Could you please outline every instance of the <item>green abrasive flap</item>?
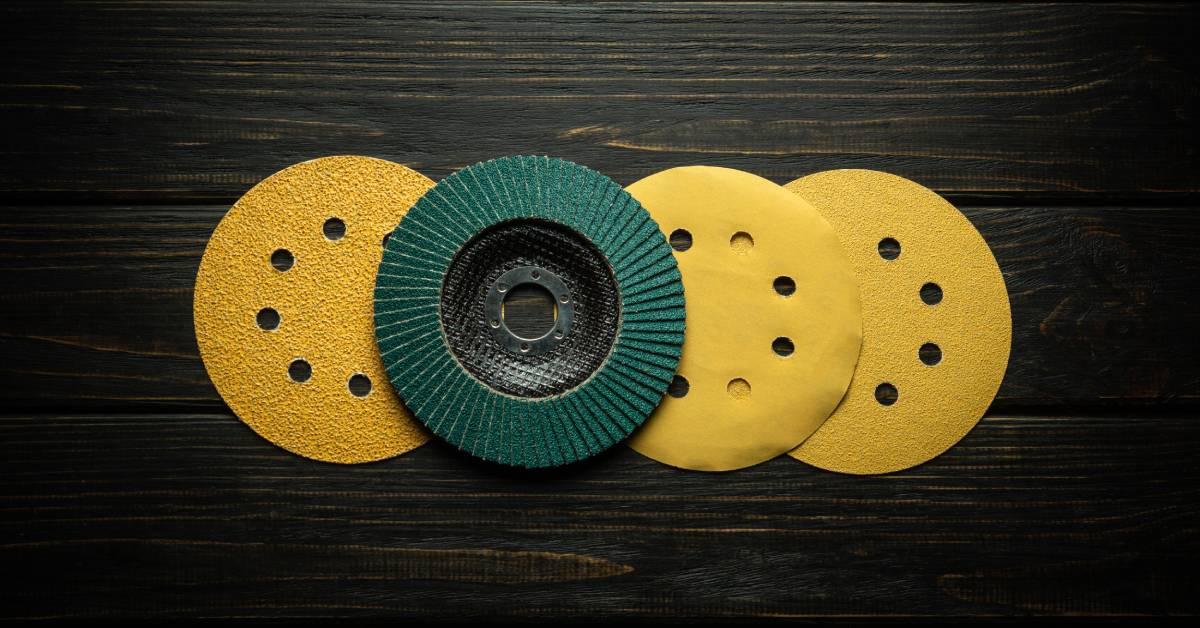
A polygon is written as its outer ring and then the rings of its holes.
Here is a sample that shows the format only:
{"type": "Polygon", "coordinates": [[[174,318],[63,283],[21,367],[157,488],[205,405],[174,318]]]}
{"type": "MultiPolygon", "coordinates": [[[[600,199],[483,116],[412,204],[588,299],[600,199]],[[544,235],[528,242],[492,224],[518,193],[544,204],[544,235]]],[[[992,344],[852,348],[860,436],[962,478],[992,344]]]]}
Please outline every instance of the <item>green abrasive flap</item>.
{"type": "Polygon", "coordinates": [[[574,163],[545,157],[506,157],[467,167],[437,184],[413,206],[387,241],[375,288],[375,333],[389,379],[411,412],[434,433],[471,455],[520,468],[558,466],[587,458],[622,440],[644,421],[663,396],[679,361],[685,323],[683,286],[671,249],[659,227],[639,203],[608,177],[574,163]],[[540,322],[518,316],[518,305],[531,297],[544,309],[540,322]]]}

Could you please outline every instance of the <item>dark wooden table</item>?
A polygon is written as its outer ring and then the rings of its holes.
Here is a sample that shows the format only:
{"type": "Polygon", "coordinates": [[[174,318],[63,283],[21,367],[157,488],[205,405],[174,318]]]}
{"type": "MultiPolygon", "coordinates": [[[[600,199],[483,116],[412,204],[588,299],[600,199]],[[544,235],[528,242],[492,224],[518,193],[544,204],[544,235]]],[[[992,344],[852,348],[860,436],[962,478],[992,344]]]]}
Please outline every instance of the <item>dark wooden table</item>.
{"type": "Polygon", "coordinates": [[[0,611],[6,617],[409,615],[427,616],[740,618],[1182,614],[1200,611],[1200,534],[1199,309],[1200,69],[1196,44],[1200,11],[1176,5],[1045,6],[954,4],[470,4],[221,5],[104,2],[70,6],[0,4],[0,229],[0,427],[6,452],[0,470],[0,558],[9,577],[0,611]],[[937,189],[963,209],[992,245],[1010,290],[1015,335],[1007,377],[989,414],[960,444],[927,465],[881,478],[825,473],[786,458],[727,475],[688,473],[661,466],[623,447],[562,473],[518,474],[475,463],[436,443],[394,460],[351,468],[317,463],[285,453],[252,433],[223,406],[198,358],[190,314],[194,278],[206,238],[233,200],[263,177],[294,162],[329,154],[369,154],[405,163],[436,179],[477,160],[525,152],[578,160],[625,183],[676,164],[721,164],[784,180],[829,168],[856,167],[891,171],[937,189]]]}

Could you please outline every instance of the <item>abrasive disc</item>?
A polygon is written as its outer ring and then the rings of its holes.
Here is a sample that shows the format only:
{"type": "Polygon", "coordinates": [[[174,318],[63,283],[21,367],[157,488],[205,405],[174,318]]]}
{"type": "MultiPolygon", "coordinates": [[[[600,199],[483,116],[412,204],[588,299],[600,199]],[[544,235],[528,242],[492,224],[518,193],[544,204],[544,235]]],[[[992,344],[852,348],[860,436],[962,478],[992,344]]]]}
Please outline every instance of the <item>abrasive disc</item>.
{"type": "Polygon", "coordinates": [[[706,471],[730,470],[750,466],[788,452],[815,431],[836,407],[848,387],[858,355],[861,337],[859,295],[854,273],[830,225],[806,202],[775,183],[752,174],[725,168],[694,166],[665,170],[632,184],[627,190],[644,205],[672,241],[688,297],[686,336],[676,386],[629,443],[639,453],[673,466],[706,471]]]}
{"type": "Polygon", "coordinates": [[[962,438],[979,421],[994,397],[1006,371],[1011,341],[1011,318],[1004,278],[986,242],[966,217],[937,194],[913,182],[891,174],[864,170],[835,170],[802,177],[786,187],[816,207],[834,227],[855,268],[862,291],[864,340],[858,366],[844,401],[818,431],[790,455],[823,469],[858,474],[886,473],[903,469],[931,460],[962,438]]]}
{"type": "Polygon", "coordinates": [[[372,318],[373,288],[385,236],[433,182],[415,171],[388,161],[364,157],[343,156],[317,159],[291,166],[262,181],[235,203],[213,232],[203,255],[195,285],[194,308],[195,331],[204,366],[219,393],[236,415],[263,437],[292,452],[318,460],[341,463],[367,462],[398,455],[426,442],[428,435],[403,407],[388,384],[375,342],[372,318]]]}
{"type": "Polygon", "coordinates": [[[582,166],[548,157],[508,157],[470,166],[441,181],[415,205],[391,236],[377,275],[375,318],[377,339],[390,380],[413,413],[435,433],[466,452],[487,460],[521,467],[546,467],[574,462],[608,448],[641,424],[665,391],[678,363],[684,328],[683,286],[669,245],[648,213],[612,180],[582,166]],[[520,319],[513,314],[522,300],[541,304],[543,316],[520,319]]]}

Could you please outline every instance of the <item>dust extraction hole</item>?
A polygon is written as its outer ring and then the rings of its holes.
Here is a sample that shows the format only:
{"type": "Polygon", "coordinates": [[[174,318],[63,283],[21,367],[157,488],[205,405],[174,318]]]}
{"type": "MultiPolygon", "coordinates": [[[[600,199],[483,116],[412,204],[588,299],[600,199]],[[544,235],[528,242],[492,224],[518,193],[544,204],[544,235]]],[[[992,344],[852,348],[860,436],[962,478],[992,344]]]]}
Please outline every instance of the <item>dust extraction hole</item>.
{"type": "Polygon", "coordinates": [[[877,248],[879,256],[885,260],[895,260],[901,253],[901,245],[896,239],[888,237],[881,240],[878,244],[877,248]]]}
{"type": "Polygon", "coordinates": [[[268,307],[260,310],[256,316],[256,322],[259,328],[264,331],[273,331],[279,328],[281,320],[280,314],[273,308],[268,307]]]}
{"type": "Polygon", "coordinates": [[[778,337],[773,341],[772,346],[773,351],[778,355],[784,357],[790,356],[795,350],[794,344],[788,337],[778,337]]]}
{"type": "Polygon", "coordinates": [[[310,364],[305,360],[301,358],[297,358],[291,362],[288,368],[288,375],[291,380],[298,383],[303,383],[308,381],[312,375],[312,369],[310,364]]]}
{"type": "Polygon", "coordinates": [[[894,385],[885,382],[878,385],[875,391],[875,397],[878,403],[885,406],[893,405],[898,400],[898,391],[894,385]]]}
{"type": "Polygon", "coordinates": [[[675,229],[669,236],[669,242],[673,249],[680,252],[690,249],[693,243],[692,236],[686,229],[675,229]]]}
{"type": "Polygon", "coordinates": [[[348,388],[351,394],[357,397],[366,397],[372,391],[372,384],[370,378],[361,373],[356,373],[348,380],[348,388]]]}
{"type": "Polygon", "coordinates": [[[550,332],[554,327],[557,316],[557,305],[552,294],[543,286],[535,284],[520,284],[506,292],[501,307],[501,316],[506,327],[519,338],[531,340],[541,338],[550,332]]]}
{"type": "Polygon", "coordinates": [[[324,222],[323,229],[323,234],[328,240],[335,241],[342,239],[345,235],[346,231],[346,226],[343,220],[333,217],[324,222]]]}
{"type": "Polygon", "coordinates": [[[736,400],[748,400],[751,395],[751,385],[747,380],[740,378],[736,378],[729,381],[727,385],[727,393],[736,400]]]}
{"type": "Polygon", "coordinates": [[[287,272],[294,264],[294,257],[292,253],[285,249],[278,249],[272,253],[270,260],[272,267],[281,272],[287,272]]]}
{"type": "Polygon", "coordinates": [[[795,281],[791,277],[785,276],[779,276],[774,280],[773,285],[774,288],[777,293],[782,296],[790,296],[795,293],[796,287],[795,281]]]}
{"type": "Polygon", "coordinates": [[[736,254],[743,255],[748,254],[754,246],[754,239],[748,232],[739,231],[732,235],[730,241],[730,246],[736,254]]]}
{"type": "Polygon", "coordinates": [[[935,283],[930,282],[923,285],[920,290],[920,296],[922,301],[928,305],[937,305],[943,300],[943,292],[939,285],[935,283]]]}
{"type": "Polygon", "coordinates": [[[689,390],[689,383],[683,376],[675,375],[669,385],[668,384],[667,392],[671,397],[680,398],[686,396],[689,390]]]}
{"type": "Polygon", "coordinates": [[[932,366],[938,364],[942,359],[942,353],[940,347],[934,343],[924,343],[919,349],[919,358],[924,365],[932,366]]]}

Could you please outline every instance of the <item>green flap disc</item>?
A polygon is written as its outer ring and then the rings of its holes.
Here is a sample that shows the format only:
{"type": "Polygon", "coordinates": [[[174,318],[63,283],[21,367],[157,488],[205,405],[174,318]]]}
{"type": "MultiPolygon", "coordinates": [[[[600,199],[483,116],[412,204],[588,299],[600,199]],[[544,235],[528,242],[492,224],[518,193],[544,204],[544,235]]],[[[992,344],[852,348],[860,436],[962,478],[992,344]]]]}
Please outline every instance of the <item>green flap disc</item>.
{"type": "Polygon", "coordinates": [[[644,421],[663,395],[679,361],[685,323],[683,285],[670,246],[651,216],[615,182],[592,170],[567,161],[542,157],[506,157],[468,167],[439,182],[414,205],[387,241],[374,292],[376,337],[389,378],[412,413],[437,435],[476,457],[512,466],[543,467],[562,465],[590,457],[623,439],[644,421]]]}

